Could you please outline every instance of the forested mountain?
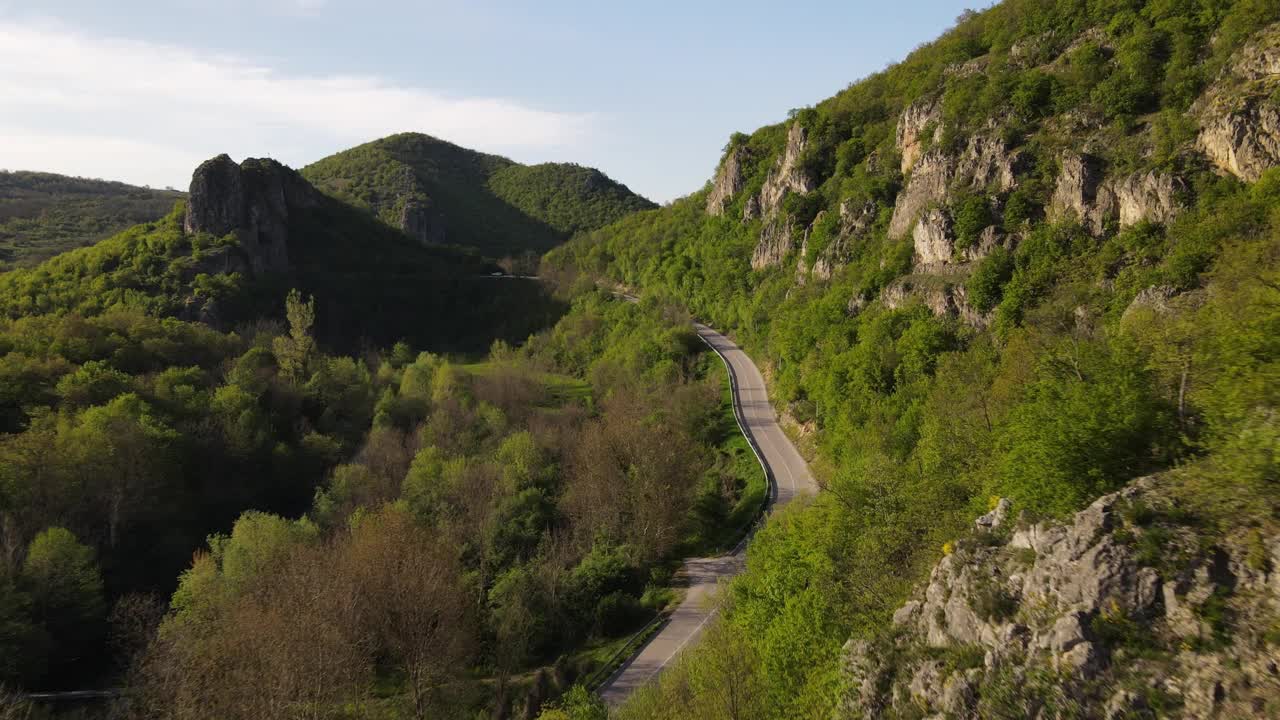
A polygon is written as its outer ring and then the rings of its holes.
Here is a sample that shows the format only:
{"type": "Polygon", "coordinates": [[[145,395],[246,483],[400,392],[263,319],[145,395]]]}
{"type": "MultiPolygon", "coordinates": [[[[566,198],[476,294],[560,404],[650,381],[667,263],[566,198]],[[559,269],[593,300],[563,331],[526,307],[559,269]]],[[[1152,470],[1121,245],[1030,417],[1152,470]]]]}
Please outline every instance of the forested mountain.
{"type": "Polygon", "coordinates": [[[655,206],[596,170],[570,164],[521,165],[502,157],[477,152],[422,134],[404,132],[327,157],[302,169],[302,174],[323,191],[374,213],[378,218],[426,244],[443,244],[474,248],[491,257],[545,252],[579,231],[599,228],[635,211],[655,206]]]}
{"type": "Polygon", "coordinates": [[[586,273],[680,304],[735,337],[768,366],[777,405],[810,447],[825,490],[811,507],[774,517],[750,548],[747,572],[733,584],[722,629],[618,713],[622,717],[1058,717],[1269,716],[1280,712],[1280,688],[1266,669],[1276,650],[1274,596],[1280,565],[1277,397],[1280,345],[1280,6],[1268,0],[1221,2],[1010,0],[965,16],[939,40],[778,125],[731,137],[713,182],[687,198],[587,234],[548,254],[543,275],[586,273]]]}
{"type": "Polygon", "coordinates": [[[32,265],[61,252],[94,243],[134,225],[155,220],[167,214],[182,194],[176,191],[141,188],[120,183],[35,172],[0,172],[0,270],[32,265]]]}

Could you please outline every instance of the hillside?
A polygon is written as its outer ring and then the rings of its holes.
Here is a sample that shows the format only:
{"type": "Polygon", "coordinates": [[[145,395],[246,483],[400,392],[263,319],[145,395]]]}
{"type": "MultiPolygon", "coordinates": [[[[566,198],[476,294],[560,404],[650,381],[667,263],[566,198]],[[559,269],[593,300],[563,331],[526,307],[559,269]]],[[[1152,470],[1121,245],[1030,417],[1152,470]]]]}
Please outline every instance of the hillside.
{"type": "Polygon", "coordinates": [[[571,282],[579,272],[677,303],[735,337],[768,371],[776,405],[812,451],[825,491],[811,507],[776,519],[756,537],[745,574],[734,583],[722,631],[619,713],[621,717],[721,717],[731,697],[742,717],[913,717],[943,712],[965,717],[1025,717],[1046,706],[1031,707],[1032,679],[1043,678],[1062,692],[1051,713],[1100,717],[1113,699],[1134,716],[1209,716],[1219,708],[1276,708],[1280,688],[1249,689],[1253,674],[1208,689],[1164,681],[1199,662],[1229,666],[1275,650],[1270,614],[1251,595],[1274,572],[1264,549],[1280,541],[1276,463],[1280,248],[1280,7],[1258,0],[1218,3],[1210,10],[1163,2],[1081,3],[1013,0],[961,18],[955,28],[896,64],[773,126],[731,137],[714,179],[696,194],[581,236],[548,255],[542,273],[571,282]],[[1056,589],[1052,578],[956,592],[966,611],[893,623],[910,599],[946,595],[948,581],[990,571],[968,538],[974,520],[1002,497],[1025,516],[1016,529],[1058,522],[1140,477],[1154,476],[1155,519],[1127,520],[1118,540],[1142,548],[1184,535],[1187,568],[1216,568],[1219,547],[1240,583],[1217,574],[1211,584],[1165,568],[1153,577],[1165,594],[1148,604],[1036,604],[1056,589]],[[1084,630],[1064,646],[1041,641],[1043,631],[1076,611],[1084,630]],[[971,611],[1003,633],[1005,619],[1030,642],[968,634],[971,611]],[[1254,539],[1254,576],[1238,568],[1242,531],[1254,539]],[[1165,629],[1186,611],[1212,630],[1165,629]],[[1125,646],[1135,634],[1156,637],[1151,647],[1125,646]],[[872,666],[856,648],[873,648],[872,666]]]}
{"type": "Polygon", "coordinates": [[[304,176],[324,192],[369,211],[389,225],[401,229],[424,244],[447,245],[473,248],[490,257],[545,252],[579,231],[599,228],[635,211],[655,206],[596,170],[569,164],[521,165],[502,157],[476,152],[422,134],[406,133],[395,135],[335,154],[301,169],[304,176]]]}
{"type": "Polygon", "coordinates": [[[336,349],[353,349],[367,340],[384,345],[404,338],[434,350],[482,350],[496,337],[519,340],[554,313],[551,302],[529,283],[495,284],[484,276],[494,268],[475,255],[442,247],[425,247],[352,207],[321,194],[292,170],[270,160],[247,160],[239,166],[223,155],[200,166],[194,175],[188,200],[157,221],[137,226],[90,247],[62,254],[39,265],[0,276],[0,313],[10,318],[68,312],[95,316],[121,306],[139,309],[150,315],[202,322],[223,331],[280,315],[280,299],[291,286],[315,296],[318,307],[317,333],[321,341],[336,349]]]}
{"type": "Polygon", "coordinates": [[[134,225],[155,220],[167,214],[182,196],[180,192],[136,187],[120,183],[43,173],[14,171],[0,173],[0,270],[33,265],[47,258],[70,249],[92,244],[134,225]]]}

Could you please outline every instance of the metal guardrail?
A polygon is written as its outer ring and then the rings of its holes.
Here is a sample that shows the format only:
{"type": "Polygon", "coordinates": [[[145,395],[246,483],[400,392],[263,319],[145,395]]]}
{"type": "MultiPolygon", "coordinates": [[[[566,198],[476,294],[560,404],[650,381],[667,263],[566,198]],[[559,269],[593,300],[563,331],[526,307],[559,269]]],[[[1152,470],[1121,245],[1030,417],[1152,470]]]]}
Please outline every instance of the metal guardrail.
{"type": "MultiPolygon", "coordinates": [[[[737,374],[727,357],[708,340],[700,334],[698,336],[721,360],[729,376],[731,392],[731,403],[739,430],[746,439],[764,473],[766,482],[766,494],[752,521],[744,525],[743,536],[733,549],[731,554],[736,554],[760,526],[767,515],[767,510],[777,497],[777,485],[775,475],[760,449],[757,441],[746,422],[741,403],[737,374]]],[[[703,327],[711,328],[703,323],[703,327]]]]}

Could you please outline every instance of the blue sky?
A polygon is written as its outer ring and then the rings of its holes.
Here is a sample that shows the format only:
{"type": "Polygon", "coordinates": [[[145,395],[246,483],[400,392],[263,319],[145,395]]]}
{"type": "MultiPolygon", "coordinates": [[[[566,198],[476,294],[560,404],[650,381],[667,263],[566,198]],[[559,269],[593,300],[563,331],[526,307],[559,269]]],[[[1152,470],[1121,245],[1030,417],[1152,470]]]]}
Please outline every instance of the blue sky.
{"type": "Polygon", "coordinates": [[[235,157],[270,156],[297,167],[346,147],[396,131],[419,131],[525,162],[570,161],[596,166],[654,200],[666,201],[696,190],[710,177],[729,134],[780,121],[789,109],[813,104],[940,34],[969,3],[958,0],[900,0],[896,2],[661,0],[618,2],[488,0],[403,2],[339,0],[114,0],[0,1],[0,168],[43,170],[184,188],[196,163],[222,151],[235,157]]]}

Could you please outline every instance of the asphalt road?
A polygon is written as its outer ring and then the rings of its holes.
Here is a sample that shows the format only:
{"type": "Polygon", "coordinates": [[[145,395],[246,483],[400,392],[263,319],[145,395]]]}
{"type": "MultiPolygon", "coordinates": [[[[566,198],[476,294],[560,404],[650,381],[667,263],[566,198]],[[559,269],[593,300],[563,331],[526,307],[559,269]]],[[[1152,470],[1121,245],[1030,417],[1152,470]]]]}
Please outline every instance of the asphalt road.
{"type": "MultiPolygon", "coordinates": [[[[677,575],[677,580],[688,582],[688,591],[685,598],[659,632],[600,687],[599,694],[609,706],[618,706],[632,692],[652,679],[699,636],[716,611],[716,593],[722,581],[739,573],[745,564],[745,541],[733,551],[721,556],[688,560],[677,575]]],[[[726,337],[704,325],[695,322],[695,330],[731,367],[734,380],[733,391],[740,404],[744,428],[772,475],[771,499],[774,507],[817,492],[817,485],[806,463],[782,430],[770,403],[762,375],[746,353],[726,337]]]]}

